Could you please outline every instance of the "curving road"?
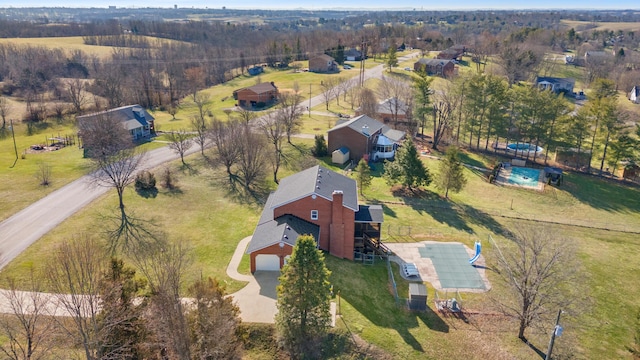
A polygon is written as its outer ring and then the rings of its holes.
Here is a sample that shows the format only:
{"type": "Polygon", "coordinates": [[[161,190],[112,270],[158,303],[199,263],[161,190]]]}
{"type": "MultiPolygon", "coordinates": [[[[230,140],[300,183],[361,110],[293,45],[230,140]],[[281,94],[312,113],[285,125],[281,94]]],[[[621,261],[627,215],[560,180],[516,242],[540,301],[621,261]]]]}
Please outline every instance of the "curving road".
{"type": "MultiPolygon", "coordinates": [[[[107,192],[111,188],[92,186],[90,175],[86,175],[66,185],[34,203],[0,223],[0,270],[32,244],[82,208],[107,192]]],[[[148,169],[156,167],[166,162],[179,159],[178,155],[167,147],[164,147],[147,152],[144,169],[148,169]]],[[[383,64],[365,71],[365,75],[367,79],[381,76],[383,72],[383,64]]],[[[321,94],[311,99],[311,108],[325,102],[321,94]]],[[[405,61],[420,54],[416,52],[400,58],[399,61],[405,61]]],[[[186,154],[190,154],[199,151],[199,147],[193,146],[186,154]]]]}

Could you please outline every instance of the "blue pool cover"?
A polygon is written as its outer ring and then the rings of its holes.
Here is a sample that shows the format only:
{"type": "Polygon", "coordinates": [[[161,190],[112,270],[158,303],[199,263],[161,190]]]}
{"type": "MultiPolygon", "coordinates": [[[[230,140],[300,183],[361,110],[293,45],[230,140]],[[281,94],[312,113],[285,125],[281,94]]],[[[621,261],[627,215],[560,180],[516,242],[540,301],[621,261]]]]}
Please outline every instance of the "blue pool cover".
{"type": "Polygon", "coordinates": [[[443,243],[439,244],[429,244],[418,249],[422,258],[431,258],[442,288],[445,289],[485,289],[484,283],[478,271],[473,265],[469,264],[470,257],[465,248],[464,245],[456,243],[443,243]]]}

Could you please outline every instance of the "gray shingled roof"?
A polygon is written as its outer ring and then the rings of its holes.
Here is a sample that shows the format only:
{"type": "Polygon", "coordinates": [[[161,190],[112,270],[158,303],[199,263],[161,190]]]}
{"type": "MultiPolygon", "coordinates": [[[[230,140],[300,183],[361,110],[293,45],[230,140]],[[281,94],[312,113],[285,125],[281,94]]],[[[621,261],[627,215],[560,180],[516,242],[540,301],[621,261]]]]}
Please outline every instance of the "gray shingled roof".
{"type": "Polygon", "coordinates": [[[384,218],[383,209],[381,205],[360,205],[359,210],[355,214],[355,223],[382,223],[384,218]]]}
{"type": "Polygon", "coordinates": [[[538,83],[545,82],[556,84],[565,83],[575,84],[575,80],[571,78],[567,78],[547,77],[542,77],[538,76],[536,79],[537,84],[538,83]]]}
{"type": "Polygon", "coordinates": [[[347,121],[342,121],[338,120],[333,128],[328,132],[347,127],[365,136],[368,136],[381,130],[381,133],[395,142],[401,142],[406,134],[404,131],[396,130],[392,129],[386,125],[377,120],[367,116],[368,115],[361,115],[347,121]],[[365,133],[363,133],[363,128],[365,133]]]}
{"type": "MultiPolygon", "coordinates": [[[[317,241],[320,229],[318,225],[313,224],[291,215],[285,215],[276,219],[261,223],[255,229],[251,242],[247,248],[246,253],[249,254],[256,251],[282,242],[291,246],[294,246],[298,238],[302,235],[312,235],[317,241]]],[[[264,211],[267,211],[266,206],[264,211]]]]}
{"type": "Polygon", "coordinates": [[[424,65],[435,66],[439,65],[443,66],[448,63],[452,61],[451,60],[441,59],[431,59],[421,58],[423,59],[419,59],[417,62],[424,65]]]}
{"type": "MultiPolygon", "coordinates": [[[[273,83],[267,82],[263,82],[247,88],[244,88],[252,91],[257,94],[267,93],[273,91],[277,90],[277,88],[273,83]]],[[[243,90],[244,89],[240,89],[236,91],[243,90]]]]}
{"type": "Polygon", "coordinates": [[[382,114],[391,114],[396,113],[396,115],[406,115],[407,105],[403,101],[393,97],[385,100],[377,104],[376,112],[382,114]],[[397,105],[397,109],[396,108],[397,105]],[[397,114],[396,111],[397,110],[397,114]]]}
{"type": "Polygon", "coordinates": [[[358,201],[357,196],[356,181],[350,178],[320,166],[315,166],[282,179],[277,189],[272,195],[270,207],[272,209],[280,206],[303,198],[309,196],[315,195],[324,198],[328,200],[332,200],[333,192],[337,190],[343,192],[343,206],[356,211],[358,210],[358,201]]]}
{"type": "Polygon", "coordinates": [[[348,121],[335,126],[329,130],[329,132],[346,127],[348,127],[359,133],[363,133],[363,129],[368,134],[364,134],[365,136],[370,135],[382,129],[385,125],[377,120],[371,118],[366,115],[360,115],[348,121]]]}
{"type": "Polygon", "coordinates": [[[144,108],[139,105],[130,105],[99,112],[76,117],[78,121],[90,120],[97,119],[102,116],[109,116],[125,124],[127,130],[135,129],[149,124],[149,121],[156,120],[144,108]]]}

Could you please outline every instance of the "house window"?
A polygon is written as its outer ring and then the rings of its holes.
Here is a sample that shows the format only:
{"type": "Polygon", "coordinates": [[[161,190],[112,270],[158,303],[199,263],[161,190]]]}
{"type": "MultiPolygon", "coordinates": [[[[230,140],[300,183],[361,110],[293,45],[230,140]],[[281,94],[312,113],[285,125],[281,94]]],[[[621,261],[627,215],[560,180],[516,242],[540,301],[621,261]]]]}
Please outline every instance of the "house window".
{"type": "Polygon", "coordinates": [[[311,220],[318,220],[318,210],[311,210],[311,220]]]}

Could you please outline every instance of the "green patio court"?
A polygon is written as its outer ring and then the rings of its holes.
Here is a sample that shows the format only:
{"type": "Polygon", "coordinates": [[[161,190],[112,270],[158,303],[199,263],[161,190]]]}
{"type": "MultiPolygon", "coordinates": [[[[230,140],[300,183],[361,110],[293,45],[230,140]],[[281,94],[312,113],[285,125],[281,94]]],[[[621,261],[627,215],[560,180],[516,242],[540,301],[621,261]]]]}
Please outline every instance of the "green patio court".
{"type": "Polygon", "coordinates": [[[428,243],[418,249],[420,257],[431,259],[442,288],[445,289],[486,289],[485,284],[477,268],[469,263],[469,255],[464,245],[459,243],[428,243]]]}

